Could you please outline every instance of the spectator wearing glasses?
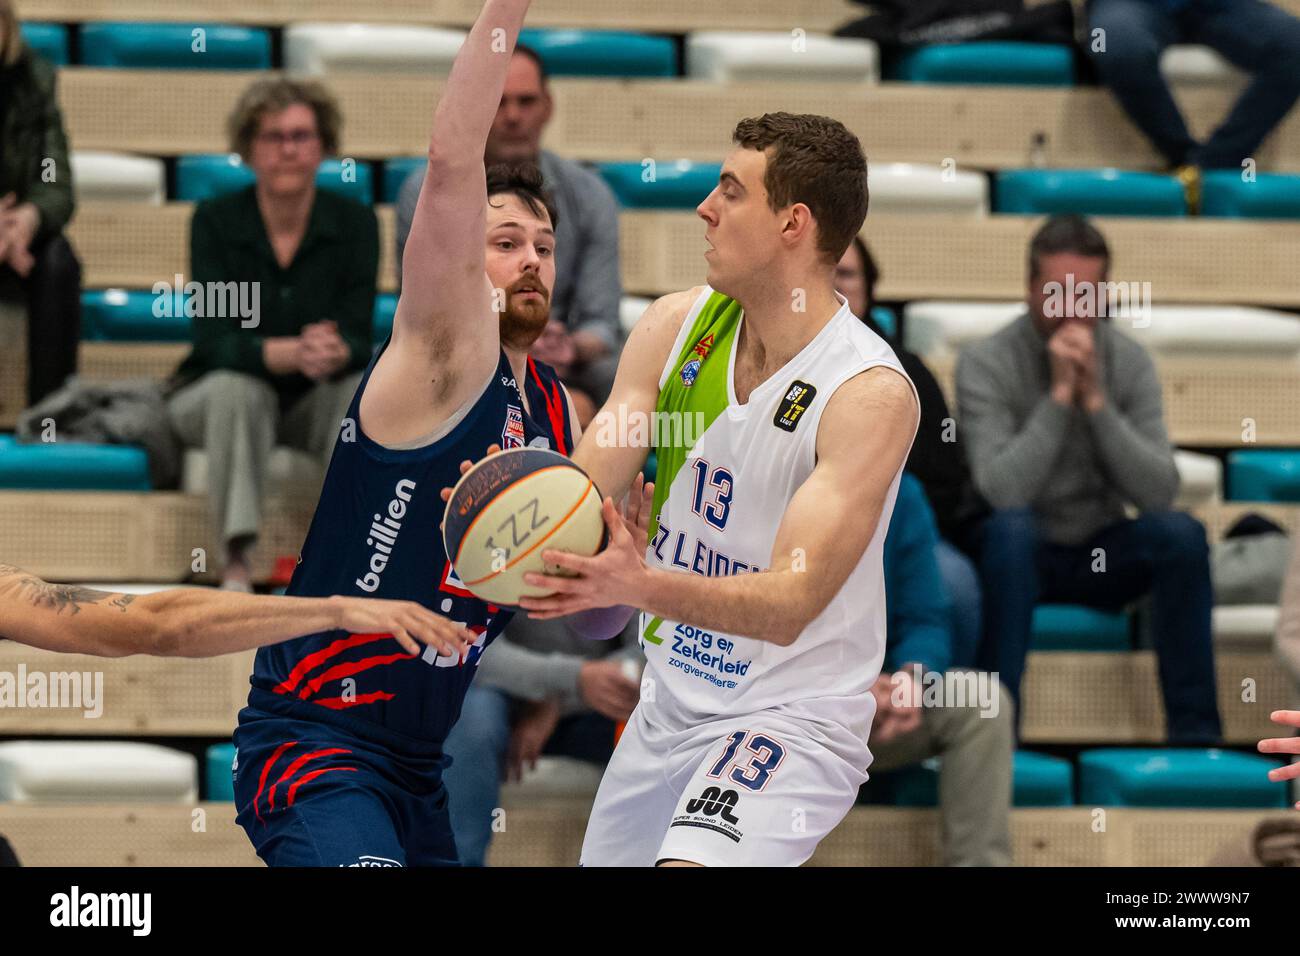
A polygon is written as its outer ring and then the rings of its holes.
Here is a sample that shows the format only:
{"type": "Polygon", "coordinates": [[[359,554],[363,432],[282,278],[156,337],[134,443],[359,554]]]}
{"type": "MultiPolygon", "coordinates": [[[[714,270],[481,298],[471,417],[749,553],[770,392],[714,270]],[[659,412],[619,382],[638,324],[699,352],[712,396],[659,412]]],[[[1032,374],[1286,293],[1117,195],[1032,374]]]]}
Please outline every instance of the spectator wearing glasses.
{"type": "Polygon", "coordinates": [[[168,408],[172,423],[185,445],[207,450],[212,516],[224,545],[223,587],[249,589],[251,549],[257,538],[270,453],[277,443],[311,452],[327,464],[349,402],[372,352],[371,331],[378,263],[378,228],[373,209],[315,184],[321,159],[337,150],[341,122],[334,99],[319,84],[276,77],[258,81],[243,94],[229,120],[230,144],[257,176],[253,186],[199,203],[191,224],[191,279],[212,290],[235,282],[243,303],[253,302],[255,315],[201,315],[192,319],[193,349],[178,370],[168,408]]]}

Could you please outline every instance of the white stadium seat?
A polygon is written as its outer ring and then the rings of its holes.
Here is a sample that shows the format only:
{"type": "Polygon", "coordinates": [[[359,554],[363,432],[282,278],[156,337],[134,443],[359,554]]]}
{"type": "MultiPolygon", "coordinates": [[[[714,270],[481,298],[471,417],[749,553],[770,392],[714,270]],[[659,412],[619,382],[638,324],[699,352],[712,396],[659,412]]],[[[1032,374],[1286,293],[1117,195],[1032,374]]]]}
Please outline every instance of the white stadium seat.
{"type": "Polygon", "coordinates": [[[620,303],[620,321],[624,334],[628,334],[645,311],[654,300],[649,298],[634,296],[623,296],[620,303]]]}
{"type": "Polygon", "coordinates": [[[946,169],[942,166],[904,163],[870,164],[868,175],[870,209],[874,215],[881,212],[908,213],[937,212],[952,214],[986,215],[989,209],[989,190],[987,176],[977,172],[946,169]]]}
{"type": "Polygon", "coordinates": [[[1274,605],[1230,605],[1215,607],[1212,612],[1212,631],[1215,643],[1221,648],[1244,651],[1257,650],[1267,651],[1271,650],[1279,616],[1279,608],[1274,605]]]}
{"type": "Polygon", "coordinates": [[[685,47],[685,72],[689,78],[722,83],[765,81],[796,81],[874,83],[879,81],[879,55],[877,45],[869,40],[840,38],[794,31],[788,32],[704,31],[687,35],[685,47]]]}
{"type": "MultiPolygon", "coordinates": [[[[1300,317],[1274,310],[1229,306],[1151,306],[1149,317],[1113,318],[1119,330],[1133,337],[1155,355],[1254,355],[1272,357],[1300,353],[1300,317]]],[[[952,355],[970,341],[990,335],[1025,310],[1023,302],[993,303],[942,301],[910,302],[904,309],[904,347],[921,355],[952,355]]]]}
{"type": "Polygon", "coordinates": [[[525,768],[522,782],[503,783],[501,794],[501,802],[519,804],[540,798],[579,797],[591,798],[595,795],[604,769],[592,763],[575,758],[559,756],[544,756],[539,758],[535,768],[525,768]]]}
{"type": "Polygon", "coordinates": [[[288,72],[300,75],[317,75],[347,71],[371,73],[405,72],[423,75],[448,71],[466,35],[465,31],[429,27],[352,23],[298,23],[285,27],[283,46],[285,67],[288,72]]]}
{"type": "Polygon", "coordinates": [[[181,803],[194,803],[198,797],[197,761],[193,755],[157,745],[116,741],[14,741],[0,744],[0,800],[19,802],[64,803],[117,803],[138,801],[181,803]]]}
{"type": "Polygon", "coordinates": [[[141,202],[156,205],[162,204],[166,197],[166,180],[164,162],[160,159],[113,152],[78,151],[71,152],[70,160],[76,201],[80,203],[101,200],[141,202]]]}
{"type": "Polygon", "coordinates": [[[1179,493],[1174,507],[1181,509],[1191,508],[1207,503],[1222,500],[1223,474],[1223,462],[1216,456],[1176,449],[1174,457],[1180,480],[1179,493]]]}
{"type": "Polygon", "coordinates": [[[1247,78],[1245,74],[1210,47],[1199,45],[1173,45],[1166,48],[1160,59],[1160,70],[1167,83],[1180,86],[1217,87],[1236,90],[1244,85],[1247,78]]]}
{"type": "Polygon", "coordinates": [[[904,348],[923,356],[953,355],[969,341],[987,337],[1021,314],[1025,308],[1023,302],[1003,302],[915,301],[907,304],[903,311],[904,348]]]}

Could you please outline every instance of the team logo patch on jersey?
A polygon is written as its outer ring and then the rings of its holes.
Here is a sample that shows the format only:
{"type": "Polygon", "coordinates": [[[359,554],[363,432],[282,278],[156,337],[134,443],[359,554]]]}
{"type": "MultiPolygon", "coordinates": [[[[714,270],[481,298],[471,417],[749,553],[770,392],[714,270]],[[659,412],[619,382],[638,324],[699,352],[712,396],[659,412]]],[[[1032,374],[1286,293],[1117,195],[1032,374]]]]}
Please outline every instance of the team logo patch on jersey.
{"type": "Polygon", "coordinates": [[[698,376],[701,364],[699,358],[694,358],[684,364],[680,372],[680,377],[683,387],[689,387],[693,385],[698,376]]]}
{"type": "Polygon", "coordinates": [[[680,372],[680,378],[684,387],[689,387],[693,385],[698,376],[703,361],[709,353],[714,343],[714,334],[710,333],[697,342],[692,351],[694,357],[684,364],[680,372]]]}
{"type": "Polygon", "coordinates": [[[518,406],[508,405],[506,419],[502,434],[502,449],[523,447],[525,442],[525,435],[522,411],[518,406]]]}
{"type": "Polygon", "coordinates": [[[800,419],[811,404],[816,394],[816,387],[796,379],[788,389],[775,415],[773,422],[777,427],[790,432],[794,431],[800,419]]]}

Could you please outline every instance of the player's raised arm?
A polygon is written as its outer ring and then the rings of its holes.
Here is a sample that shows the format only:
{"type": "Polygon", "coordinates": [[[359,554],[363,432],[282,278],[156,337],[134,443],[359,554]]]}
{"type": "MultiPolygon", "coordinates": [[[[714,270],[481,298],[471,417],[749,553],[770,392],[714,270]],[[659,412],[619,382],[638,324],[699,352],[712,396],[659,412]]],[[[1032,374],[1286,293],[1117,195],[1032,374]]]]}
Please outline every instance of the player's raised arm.
{"type": "MultiPolygon", "coordinates": [[[[685,317],[702,290],[696,288],[663,296],[650,305],[630,333],[621,354],[615,379],[608,399],[593,420],[575,449],[571,459],[587,472],[603,495],[621,500],[644,465],[650,449],[645,443],[631,444],[623,426],[643,414],[648,422],[658,403],[660,376],[685,317]]],[[[641,435],[650,436],[649,427],[640,430],[641,435]]]]}
{"type": "Polygon", "coordinates": [[[767,570],[724,577],[708,577],[647,567],[643,542],[633,540],[607,498],[604,506],[610,546],[592,558],[554,550],[544,552],[544,559],[574,573],[576,577],[525,574],[525,582],[555,590],[552,597],[521,599],[521,606],[540,617],[557,616],[612,604],[625,604],[671,620],[689,620],[698,627],[751,637],[786,647],[825,609],[861,558],[876,531],[892,481],[908,454],[920,412],[910,383],[892,370],[878,367],[863,371],[836,390],[823,414],[818,428],[816,465],[790,501],[780,523],[767,570]]]}
{"type": "Polygon", "coordinates": [[[402,292],[394,322],[393,342],[403,350],[432,350],[444,357],[463,347],[496,360],[499,338],[498,317],[491,307],[491,290],[485,274],[486,184],[483,153],[500,101],[509,64],[530,0],[487,0],[455,60],[434,114],[427,165],[402,263],[402,292]]]}
{"type": "Polygon", "coordinates": [[[142,654],[183,657],[207,657],[256,648],[310,633],[335,629],[358,633],[392,634],[408,652],[417,653],[425,643],[445,654],[464,653],[477,637],[467,630],[413,602],[343,597],[315,598],[264,596],[197,588],[186,588],[136,595],[47,582],[14,566],[0,564],[0,637],[46,650],[114,657],[142,654]]]}

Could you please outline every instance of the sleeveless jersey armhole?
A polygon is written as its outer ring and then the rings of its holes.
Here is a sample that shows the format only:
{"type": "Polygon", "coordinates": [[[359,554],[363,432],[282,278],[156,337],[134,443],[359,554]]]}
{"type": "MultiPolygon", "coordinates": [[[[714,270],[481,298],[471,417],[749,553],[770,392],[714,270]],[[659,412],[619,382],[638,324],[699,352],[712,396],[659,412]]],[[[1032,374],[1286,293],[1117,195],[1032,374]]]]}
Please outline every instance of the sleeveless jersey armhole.
{"type": "MultiPolygon", "coordinates": [[[[808,430],[803,449],[803,457],[809,472],[816,466],[816,452],[817,438],[822,414],[837,390],[850,379],[874,367],[886,367],[898,373],[910,386],[919,411],[920,401],[915,385],[897,361],[893,362],[883,359],[870,359],[846,371],[836,379],[828,389],[825,401],[817,403],[810,416],[812,427],[808,430]]],[[[909,444],[909,455],[911,444],[914,440],[919,423],[919,413],[918,421],[913,431],[912,440],[909,444]]]]}

